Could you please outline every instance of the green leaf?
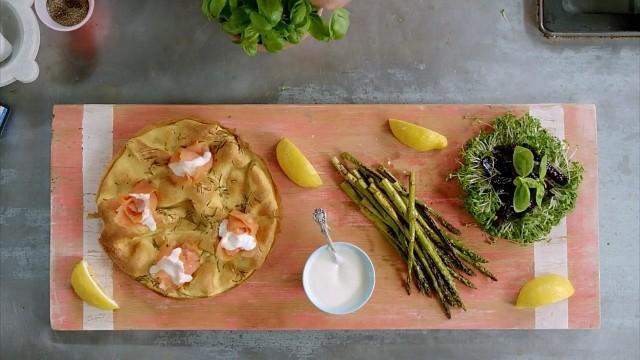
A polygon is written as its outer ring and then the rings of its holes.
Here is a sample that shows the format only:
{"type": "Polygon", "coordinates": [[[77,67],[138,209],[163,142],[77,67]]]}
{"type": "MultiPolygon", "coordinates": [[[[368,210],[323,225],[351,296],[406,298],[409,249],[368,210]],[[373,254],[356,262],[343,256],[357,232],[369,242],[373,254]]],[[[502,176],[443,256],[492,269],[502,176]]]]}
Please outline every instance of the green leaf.
{"type": "Polygon", "coordinates": [[[244,40],[241,42],[241,46],[245,53],[250,56],[254,56],[257,52],[257,41],[254,41],[244,40]]]}
{"type": "Polygon", "coordinates": [[[237,35],[242,34],[244,30],[250,23],[250,19],[247,13],[247,9],[243,7],[239,7],[234,10],[231,15],[227,22],[223,23],[222,27],[224,32],[233,35],[237,35]]]}
{"type": "Polygon", "coordinates": [[[282,22],[275,27],[274,26],[274,31],[279,34],[281,38],[285,39],[287,38],[289,34],[289,30],[287,25],[282,22]]]}
{"type": "Polygon", "coordinates": [[[524,186],[526,186],[529,188],[538,188],[536,187],[540,184],[539,181],[531,178],[525,177],[517,177],[520,179],[520,183],[524,186]]]}
{"type": "Polygon", "coordinates": [[[535,199],[537,206],[541,206],[542,205],[542,201],[545,193],[545,189],[543,184],[539,183],[537,183],[536,192],[536,199],[535,199]]]}
{"type": "Polygon", "coordinates": [[[529,175],[533,169],[534,165],[534,156],[532,152],[528,149],[520,146],[516,146],[513,153],[513,164],[517,174],[523,177],[525,177],[529,175]]]}
{"type": "Polygon", "coordinates": [[[514,212],[519,213],[524,211],[529,208],[530,202],[530,191],[528,187],[521,184],[516,187],[514,194],[513,201],[514,212]]]}
{"type": "Polygon", "coordinates": [[[310,17],[306,17],[303,23],[296,25],[296,28],[301,38],[304,34],[308,32],[311,23],[311,19],[310,17]]]}
{"type": "Polygon", "coordinates": [[[329,41],[330,37],[328,28],[319,15],[313,12],[310,17],[309,33],[316,39],[320,41],[329,41]]]}
{"type": "Polygon", "coordinates": [[[201,8],[201,12],[206,16],[210,18],[211,18],[209,11],[209,4],[211,0],[203,0],[202,3],[201,8]]]}
{"type": "Polygon", "coordinates": [[[261,35],[262,42],[267,50],[267,51],[272,52],[277,52],[283,49],[286,43],[283,37],[277,31],[271,31],[265,35],[261,35]]]}
{"type": "Polygon", "coordinates": [[[349,17],[350,15],[349,11],[343,8],[340,8],[333,11],[329,24],[329,35],[332,40],[337,40],[341,39],[345,36],[349,29],[350,21],[349,17]]]}
{"type": "MultiPolygon", "coordinates": [[[[216,18],[219,16],[226,4],[227,0],[210,0],[208,6],[207,14],[212,18],[216,18]]],[[[204,8],[204,3],[203,6],[204,8]]]]}
{"type": "Polygon", "coordinates": [[[298,0],[293,3],[290,14],[290,23],[294,25],[298,25],[304,22],[308,16],[309,10],[304,0],[298,0]]]}
{"type": "Polygon", "coordinates": [[[252,25],[248,25],[244,30],[242,34],[242,41],[246,40],[250,42],[254,42],[257,44],[260,34],[256,31],[252,25]]]}
{"type": "Polygon", "coordinates": [[[297,29],[293,25],[289,25],[288,28],[288,32],[287,39],[290,43],[294,44],[298,44],[300,42],[301,36],[297,29]]]}
{"type": "Polygon", "coordinates": [[[546,176],[547,171],[548,159],[547,155],[546,154],[542,156],[539,166],[539,178],[542,182],[546,176]]]}
{"type": "Polygon", "coordinates": [[[283,7],[282,0],[257,0],[258,8],[260,13],[265,16],[266,19],[273,25],[278,23],[282,17],[283,11],[283,7]]]}
{"type": "Polygon", "coordinates": [[[272,26],[264,16],[256,12],[252,12],[250,15],[250,20],[253,27],[257,32],[261,34],[265,34],[272,29],[273,26],[272,26]]]}
{"type": "Polygon", "coordinates": [[[238,6],[238,0],[228,0],[229,6],[232,11],[235,10],[238,6]]]}
{"type": "Polygon", "coordinates": [[[522,180],[523,178],[521,177],[517,177],[513,180],[513,184],[516,186],[524,186],[524,183],[523,185],[522,180]]]}

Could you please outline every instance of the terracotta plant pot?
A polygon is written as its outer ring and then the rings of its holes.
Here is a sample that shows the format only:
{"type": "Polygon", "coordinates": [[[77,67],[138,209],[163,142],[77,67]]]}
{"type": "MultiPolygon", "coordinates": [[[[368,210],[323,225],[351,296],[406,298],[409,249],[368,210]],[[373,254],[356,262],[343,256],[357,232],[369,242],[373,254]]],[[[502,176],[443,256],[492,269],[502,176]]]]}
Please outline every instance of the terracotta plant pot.
{"type": "Polygon", "coordinates": [[[312,0],[311,3],[318,8],[322,8],[330,10],[343,7],[347,5],[350,1],[351,0],[312,0]]]}

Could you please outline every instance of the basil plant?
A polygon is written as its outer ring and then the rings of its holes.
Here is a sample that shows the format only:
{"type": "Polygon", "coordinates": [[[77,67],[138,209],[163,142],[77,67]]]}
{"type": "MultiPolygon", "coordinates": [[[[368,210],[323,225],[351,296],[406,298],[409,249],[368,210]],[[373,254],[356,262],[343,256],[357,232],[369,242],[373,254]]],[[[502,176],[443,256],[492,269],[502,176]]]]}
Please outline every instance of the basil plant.
{"type": "Polygon", "coordinates": [[[334,9],[328,22],[323,20],[318,13],[318,9],[311,4],[311,0],[202,0],[202,12],[208,17],[221,23],[224,32],[234,36],[234,41],[240,45],[246,54],[252,56],[256,54],[259,45],[263,46],[268,52],[277,52],[283,49],[288,43],[297,44],[308,34],[321,41],[339,40],[345,36],[349,28],[349,11],[343,8],[334,9]]]}

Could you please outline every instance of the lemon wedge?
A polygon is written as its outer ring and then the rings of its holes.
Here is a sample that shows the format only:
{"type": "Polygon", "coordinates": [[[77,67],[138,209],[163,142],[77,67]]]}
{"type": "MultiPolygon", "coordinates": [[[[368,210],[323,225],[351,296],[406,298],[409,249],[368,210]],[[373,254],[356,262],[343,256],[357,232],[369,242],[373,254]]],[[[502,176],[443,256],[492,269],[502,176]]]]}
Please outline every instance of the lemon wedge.
{"type": "Polygon", "coordinates": [[[83,300],[89,304],[100,309],[107,310],[112,310],[120,308],[115,301],[105,294],[90,272],[87,262],[83,260],[74,266],[71,276],[71,285],[78,296],[83,300]]]}
{"type": "Polygon", "coordinates": [[[315,188],[322,185],[322,180],[313,166],[299,149],[289,140],[285,138],[277,143],[276,151],[277,159],[280,166],[289,179],[290,179],[299,186],[307,188],[315,188]]]}
{"type": "Polygon", "coordinates": [[[568,298],[573,295],[575,291],[573,286],[568,278],[554,274],[548,274],[540,276],[528,281],[522,288],[519,293],[516,304],[516,308],[529,308],[542,306],[558,302],[568,298]]]}
{"type": "Polygon", "coordinates": [[[447,147],[448,143],[446,137],[432,130],[419,126],[415,124],[395,119],[389,119],[389,125],[394,136],[403,144],[418,151],[425,151],[442,149],[447,147]]]}

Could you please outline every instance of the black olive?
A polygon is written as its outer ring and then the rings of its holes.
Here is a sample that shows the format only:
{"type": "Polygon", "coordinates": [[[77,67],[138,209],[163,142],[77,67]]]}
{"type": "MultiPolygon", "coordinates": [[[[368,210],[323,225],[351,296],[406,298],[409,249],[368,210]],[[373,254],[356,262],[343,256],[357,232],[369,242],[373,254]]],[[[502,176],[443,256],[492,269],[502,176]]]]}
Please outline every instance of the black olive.
{"type": "Polygon", "coordinates": [[[513,201],[513,192],[509,192],[502,189],[501,189],[497,191],[496,191],[499,198],[502,204],[511,204],[513,201]]]}
{"type": "Polygon", "coordinates": [[[494,147],[494,166],[497,171],[501,174],[505,176],[515,176],[515,171],[513,167],[513,146],[503,146],[502,145],[494,147]]]}
{"type": "Polygon", "coordinates": [[[513,182],[513,178],[508,177],[504,176],[495,176],[491,178],[491,183],[494,187],[502,185],[512,184],[513,182]]]}
{"type": "Polygon", "coordinates": [[[516,213],[510,203],[506,205],[505,205],[498,209],[496,216],[497,216],[494,222],[494,226],[498,227],[504,223],[504,222],[508,221],[513,218],[516,213]]]}
{"type": "Polygon", "coordinates": [[[547,173],[546,177],[549,178],[556,183],[563,186],[568,184],[568,177],[560,172],[560,171],[551,165],[547,165],[547,173]]]}

